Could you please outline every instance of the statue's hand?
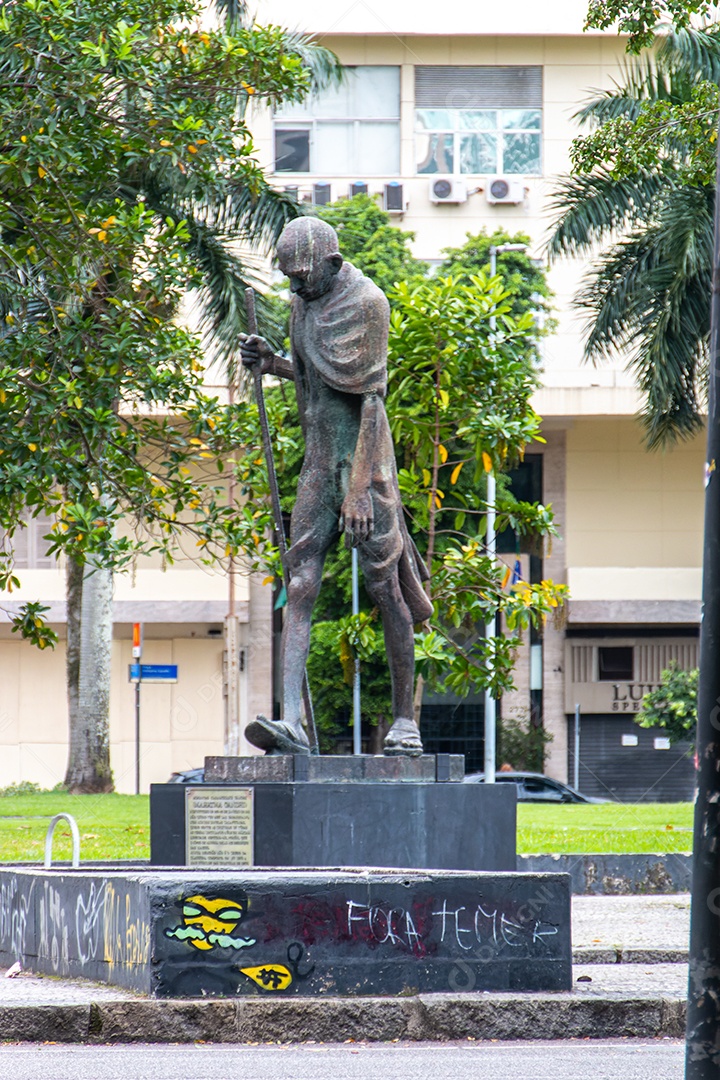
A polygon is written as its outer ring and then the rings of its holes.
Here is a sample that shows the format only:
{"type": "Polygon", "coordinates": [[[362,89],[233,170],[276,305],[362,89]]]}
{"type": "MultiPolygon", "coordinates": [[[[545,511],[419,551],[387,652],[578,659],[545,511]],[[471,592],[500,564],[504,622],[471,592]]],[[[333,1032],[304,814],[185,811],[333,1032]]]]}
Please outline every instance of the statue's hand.
{"type": "Polygon", "coordinates": [[[355,546],[371,537],[373,529],[373,509],[372,502],[369,492],[365,491],[358,493],[350,491],[343,502],[339,522],[340,532],[344,531],[351,546],[355,546]]]}
{"type": "Polygon", "coordinates": [[[263,374],[271,369],[274,356],[272,348],[265,339],[257,335],[251,335],[239,334],[241,359],[244,367],[251,369],[261,363],[261,370],[263,374]]]}

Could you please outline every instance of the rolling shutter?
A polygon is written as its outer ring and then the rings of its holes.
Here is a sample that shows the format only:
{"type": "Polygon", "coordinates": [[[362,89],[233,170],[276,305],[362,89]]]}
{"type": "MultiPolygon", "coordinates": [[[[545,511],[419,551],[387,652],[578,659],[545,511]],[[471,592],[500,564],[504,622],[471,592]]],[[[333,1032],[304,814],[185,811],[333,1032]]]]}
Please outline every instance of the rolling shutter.
{"type": "Polygon", "coordinates": [[[542,107],[542,66],[452,66],[434,65],[430,66],[415,66],[415,104],[417,108],[481,108],[538,109],[542,107]]]}

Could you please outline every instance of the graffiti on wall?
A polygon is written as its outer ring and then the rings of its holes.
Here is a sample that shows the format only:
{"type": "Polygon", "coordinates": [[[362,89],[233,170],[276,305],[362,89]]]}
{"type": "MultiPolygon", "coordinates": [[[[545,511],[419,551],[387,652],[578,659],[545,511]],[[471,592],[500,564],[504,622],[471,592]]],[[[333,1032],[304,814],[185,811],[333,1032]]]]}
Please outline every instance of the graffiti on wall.
{"type": "MultiPolygon", "coordinates": [[[[186,944],[192,948],[206,953],[215,951],[227,957],[257,945],[256,937],[243,936],[241,924],[245,921],[248,913],[248,897],[243,890],[231,897],[196,894],[183,898],[179,905],[182,920],[180,924],[165,929],[164,933],[166,937],[186,944]]],[[[263,990],[270,991],[283,991],[290,987],[294,979],[307,978],[313,967],[301,973],[300,966],[304,953],[304,947],[296,941],[287,946],[287,958],[289,966],[274,961],[247,966],[237,967],[237,971],[263,990]]]]}
{"type": "Polygon", "coordinates": [[[400,905],[379,897],[378,902],[335,894],[285,895],[278,891],[255,896],[233,889],[218,894],[198,893],[181,896],[173,907],[176,918],[163,931],[165,937],[176,944],[164,961],[159,975],[161,992],[173,994],[247,994],[252,982],[261,992],[307,992],[300,985],[318,969],[313,985],[337,985],[337,980],[368,979],[372,965],[396,961],[411,972],[417,959],[448,964],[448,980],[453,978],[453,963],[462,963],[462,973],[470,964],[549,957],[560,925],[543,917],[555,895],[550,891],[519,901],[494,902],[484,896],[464,895],[463,900],[425,890],[400,905]]]}
{"type": "Polygon", "coordinates": [[[13,960],[25,961],[28,944],[28,935],[33,907],[34,881],[28,889],[22,889],[17,878],[13,877],[0,882],[0,944],[13,960]]]}
{"type": "Polygon", "coordinates": [[[150,956],[150,926],[137,890],[106,879],[87,880],[49,875],[43,878],[34,877],[29,880],[9,874],[0,881],[0,951],[12,961],[20,960],[22,964],[59,975],[84,975],[90,978],[106,978],[108,972],[140,968],[148,964],[150,956]]]}
{"type": "Polygon", "coordinates": [[[239,900],[233,901],[223,897],[206,897],[202,895],[194,895],[182,900],[182,924],[165,930],[165,936],[182,941],[186,941],[197,950],[208,951],[216,948],[237,950],[252,946],[256,943],[254,938],[245,938],[236,933],[247,912],[247,896],[243,893],[239,900]]]}

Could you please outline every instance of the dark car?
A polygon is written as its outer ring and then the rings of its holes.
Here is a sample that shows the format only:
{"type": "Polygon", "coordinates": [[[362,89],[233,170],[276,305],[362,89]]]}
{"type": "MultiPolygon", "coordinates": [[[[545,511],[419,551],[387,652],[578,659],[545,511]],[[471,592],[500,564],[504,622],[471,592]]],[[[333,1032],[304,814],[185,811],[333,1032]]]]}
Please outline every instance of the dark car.
{"type": "MultiPolygon", "coordinates": [[[[599,804],[606,803],[610,800],[584,795],[567,785],[541,774],[526,772],[513,772],[496,772],[496,783],[511,783],[516,785],[518,801],[544,803],[592,803],[599,804]]],[[[484,783],[484,772],[466,775],[465,782],[476,783],[484,783]]]]}

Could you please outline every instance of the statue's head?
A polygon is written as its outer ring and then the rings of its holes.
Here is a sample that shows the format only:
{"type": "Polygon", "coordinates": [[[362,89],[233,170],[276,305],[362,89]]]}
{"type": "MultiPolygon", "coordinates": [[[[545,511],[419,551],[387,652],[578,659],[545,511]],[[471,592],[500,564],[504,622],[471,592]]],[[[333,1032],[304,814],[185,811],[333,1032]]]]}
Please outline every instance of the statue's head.
{"type": "Polygon", "coordinates": [[[328,292],[344,261],[340,254],[337,234],[332,227],[318,218],[300,217],[289,223],[285,228],[278,242],[277,255],[280,269],[289,278],[291,291],[307,301],[316,299],[328,292]]]}

